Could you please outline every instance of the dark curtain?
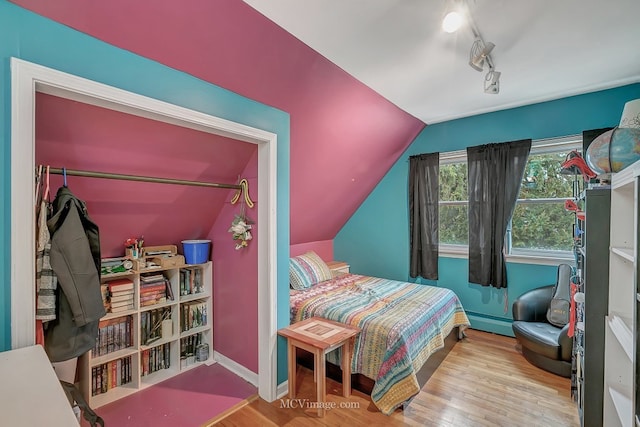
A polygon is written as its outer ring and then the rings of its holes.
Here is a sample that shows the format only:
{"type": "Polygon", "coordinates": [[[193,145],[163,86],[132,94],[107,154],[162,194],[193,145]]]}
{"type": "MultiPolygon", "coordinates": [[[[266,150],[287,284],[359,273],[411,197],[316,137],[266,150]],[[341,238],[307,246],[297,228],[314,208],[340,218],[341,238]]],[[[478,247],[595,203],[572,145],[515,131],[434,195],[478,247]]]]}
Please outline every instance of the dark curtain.
{"type": "Polygon", "coordinates": [[[490,144],[467,148],[468,164],[469,220],[469,282],[499,288],[507,287],[506,266],[504,260],[504,241],[508,223],[513,213],[531,146],[531,140],[523,140],[506,143],[490,144]]]}
{"type": "Polygon", "coordinates": [[[420,276],[427,279],[438,280],[438,251],[439,237],[438,233],[439,165],[439,153],[429,153],[410,157],[409,178],[410,243],[410,276],[414,278],[420,276]]]}

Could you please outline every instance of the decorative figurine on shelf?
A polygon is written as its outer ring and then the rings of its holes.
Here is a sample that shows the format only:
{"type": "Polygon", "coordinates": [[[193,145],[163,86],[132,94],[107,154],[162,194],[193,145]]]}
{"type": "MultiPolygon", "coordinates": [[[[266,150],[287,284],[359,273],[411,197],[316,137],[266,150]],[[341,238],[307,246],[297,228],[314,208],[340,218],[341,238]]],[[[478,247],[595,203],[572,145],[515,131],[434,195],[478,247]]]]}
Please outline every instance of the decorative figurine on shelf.
{"type": "Polygon", "coordinates": [[[142,251],[144,240],[143,236],[139,238],[129,238],[124,242],[125,248],[125,252],[126,256],[132,259],[137,259],[142,257],[142,251]]]}
{"type": "Polygon", "coordinates": [[[235,249],[238,250],[248,246],[248,241],[252,240],[252,236],[250,231],[252,227],[253,221],[251,220],[243,214],[236,214],[228,231],[229,232],[233,233],[232,237],[234,241],[236,241],[235,249]]]}

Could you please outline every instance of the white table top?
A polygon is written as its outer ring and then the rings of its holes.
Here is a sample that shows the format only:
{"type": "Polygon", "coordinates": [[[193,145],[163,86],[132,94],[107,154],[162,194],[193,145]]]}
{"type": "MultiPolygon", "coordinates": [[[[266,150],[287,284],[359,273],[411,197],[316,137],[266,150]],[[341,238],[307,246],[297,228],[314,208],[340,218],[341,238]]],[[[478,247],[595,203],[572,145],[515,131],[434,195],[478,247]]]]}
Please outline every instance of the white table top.
{"type": "Polygon", "coordinates": [[[43,426],[54,427],[73,427],[78,426],[78,421],[61,386],[52,366],[42,346],[36,345],[0,353],[0,415],[0,424],[10,426],[39,427],[43,426]]]}

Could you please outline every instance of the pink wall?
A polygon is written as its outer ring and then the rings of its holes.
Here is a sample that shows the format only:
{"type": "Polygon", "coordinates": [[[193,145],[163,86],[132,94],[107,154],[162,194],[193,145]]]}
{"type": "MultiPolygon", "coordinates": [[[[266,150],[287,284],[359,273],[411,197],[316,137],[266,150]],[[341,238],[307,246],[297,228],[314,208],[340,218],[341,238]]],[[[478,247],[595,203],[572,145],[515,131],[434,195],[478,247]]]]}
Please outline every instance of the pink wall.
{"type": "Polygon", "coordinates": [[[154,2],[152,10],[147,3],[124,0],[97,1],[75,0],[58,0],[51,2],[36,0],[13,0],[17,4],[112,44],[157,61],[248,97],[291,113],[291,244],[332,239],[424,126],[422,122],[402,111],[273,23],[241,0],[191,0],[187,2],[164,0],[154,2]]]}
{"type": "Polygon", "coordinates": [[[321,241],[305,243],[290,246],[290,256],[292,257],[300,255],[305,253],[309,251],[313,251],[317,253],[325,262],[333,260],[333,240],[324,240],[326,241],[321,241]]]}
{"type": "MultiPolygon", "coordinates": [[[[63,99],[38,93],[36,100],[36,164],[47,164],[53,167],[212,182],[235,183],[251,157],[257,153],[255,145],[63,99]]],[[[208,234],[225,202],[234,191],[223,189],[76,177],[70,176],[67,183],[71,191],[86,202],[90,216],[100,227],[101,247],[103,257],[124,255],[123,240],[144,235],[146,245],[176,244],[181,251],[180,241],[184,239],[204,238],[208,234]]],[[[61,176],[51,176],[52,198],[62,183],[61,176]]]]}
{"type": "MultiPolygon", "coordinates": [[[[209,236],[213,243],[214,299],[214,349],[218,352],[256,373],[258,372],[258,305],[257,288],[258,242],[260,237],[258,224],[254,224],[252,229],[254,238],[247,247],[235,251],[235,243],[228,231],[235,214],[241,212],[241,206],[239,202],[233,206],[230,202],[232,194],[226,200],[209,236]]],[[[241,175],[249,180],[249,192],[255,204],[253,209],[245,208],[247,216],[255,221],[257,217],[258,202],[259,198],[257,180],[258,171],[257,150],[252,156],[241,175]]]]}

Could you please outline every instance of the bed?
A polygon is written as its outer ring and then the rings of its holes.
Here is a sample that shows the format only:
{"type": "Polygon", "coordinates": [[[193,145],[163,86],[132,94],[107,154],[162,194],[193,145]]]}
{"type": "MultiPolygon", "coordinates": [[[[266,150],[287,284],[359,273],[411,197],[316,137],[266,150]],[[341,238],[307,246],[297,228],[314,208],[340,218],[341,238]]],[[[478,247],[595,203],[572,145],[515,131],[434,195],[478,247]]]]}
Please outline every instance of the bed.
{"type": "MultiPolygon", "coordinates": [[[[429,358],[445,346],[445,339],[456,330],[462,330],[470,324],[458,297],[449,289],[347,273],[336,277],[318,281],[309,286],[290,290],[291,324],[315,316],[357,326],[362,330],[355,342],[352,363],[352,372],[373,380],[373,387],[370,393],[373,402],[382,413],[389,414],[420,391],[419,372],[429,358]]],[[[335,365],[340,365],[340,351],[327,354],[327,360],[335,365]]]]}

